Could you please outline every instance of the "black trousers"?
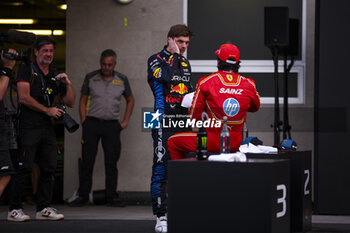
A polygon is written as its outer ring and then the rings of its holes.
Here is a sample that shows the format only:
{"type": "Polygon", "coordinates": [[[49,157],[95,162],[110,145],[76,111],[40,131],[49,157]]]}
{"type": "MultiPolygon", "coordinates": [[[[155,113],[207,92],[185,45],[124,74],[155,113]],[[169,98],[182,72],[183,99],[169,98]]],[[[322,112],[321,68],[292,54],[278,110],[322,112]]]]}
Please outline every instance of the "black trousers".
{"type": "Polygon", "coordinates": [[[118,178],[117,161],[119,160],[121,148],[120,136],[121,128],[119,121],[115,120],[107,121],[91,117],[87,117],[83,124],[82,143],[82,157],[80,181],[79,196],[85,199],[87,199],[91,190],[93,169],[97,153],[99,140],[101,140],[104,153],[104,157],[106,180],[105,179],[106,195],[107,201],[117,197],[117,182],[118,178]]]}
{"type": "Polygon", "coordinates": [[[54,175],[57,164],[57,147],[55,133],[53,125],[46,126],[48,127],[25,129],[20,129],[20,135],[19,139],[20,143],[20,151],[16,157],[15,165],[16,173],[12,178],[10,184],[10,205],[9,210],[18,209],[23,208],[21,199],[25,189],[25,187],[31,175],[34,162],[38,163],[40,170],[40,175],[38,184],[37,203],[37,211],[40,211],[46,207],[50,206],[54,185],[54,175]]]}

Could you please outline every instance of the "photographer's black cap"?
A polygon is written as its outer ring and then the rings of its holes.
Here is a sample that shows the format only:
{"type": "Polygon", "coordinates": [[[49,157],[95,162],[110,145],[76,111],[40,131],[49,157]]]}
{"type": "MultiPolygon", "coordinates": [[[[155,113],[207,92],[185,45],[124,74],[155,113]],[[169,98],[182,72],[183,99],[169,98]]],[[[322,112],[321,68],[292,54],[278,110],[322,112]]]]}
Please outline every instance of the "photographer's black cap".
{"type": "Polygon", "coordinates": [[[44,45],[49,44],[53,44],[53,45],[55,49],[56,43],[56,42],[52,37],[48,36],[42,36],[38,37],[34,45],[34,47],[36,50],[40,50],[40,48],[44,45]]]}

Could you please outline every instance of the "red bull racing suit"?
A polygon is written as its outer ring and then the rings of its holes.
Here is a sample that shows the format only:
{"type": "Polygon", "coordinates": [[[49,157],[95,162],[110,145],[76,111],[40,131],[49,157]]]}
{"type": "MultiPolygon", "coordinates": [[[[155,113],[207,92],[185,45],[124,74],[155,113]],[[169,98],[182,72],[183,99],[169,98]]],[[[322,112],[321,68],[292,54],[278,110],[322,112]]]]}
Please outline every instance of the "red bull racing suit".
{"type": "MultiPolygon", "coordinates": [[[[181,107],[183,96],[192,90],[191,83],[191,68],[188,60],[184,57],[176,53],[172,54],[167,51],[165,46],[164,49],[158,53],[151,56],[148,60],[148,82],[152,90],[154,97],[154,111],[161,113],[160,118],[161,122],[178,121],[185,121],[188,117],[188,109],[181,107]]],[[[170,136],[176,133],[191,130],[178,127],[166,127],[161,123],[159,129],[152,129],[153,147],[153,162],[151,184],[151,193],[152,197],[153,213],[158,216],[166,215],[166,191],[165,189],[167,177],[166,164],[168,159],[170,158],[167,143],[170,136]]]]}
{"type": "MultiPolygon", "coordinates": [[[[230,146],[231,152],[237,151],[241,143],[242,131],[243,126],[246,119],[247,112],[254,112],[258,110],[260,106],[260,96],[256,90],[255,83],[252,79],[244,77],[236,73],[223,71],[219,71],[208,76],[202,78],[198,81],[190,112],[191,119],[201,120],[202,112],[206,112],[211,120],[222,121],[224,115],[228,117],[228,125],[230,132],[230,146]]],[[[185,158],[186,153],[196,151],[197,132],[186,132],[173,135],[169,140],[168,145],[171,157],[171,159],[178,159],[185,158]]],[[[221,127],[215,127],[215,124],[210,124],[210,127],[206,129],[208,137],[207,142],[208,151],[213,152],[220,152],[220,138],[221,127]]]]}

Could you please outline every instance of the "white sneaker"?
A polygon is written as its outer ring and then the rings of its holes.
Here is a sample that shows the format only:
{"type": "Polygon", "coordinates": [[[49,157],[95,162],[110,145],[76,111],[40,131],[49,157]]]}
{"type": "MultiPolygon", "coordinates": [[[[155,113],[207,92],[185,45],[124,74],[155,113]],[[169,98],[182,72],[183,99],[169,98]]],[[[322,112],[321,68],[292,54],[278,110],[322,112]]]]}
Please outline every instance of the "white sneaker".
{"type": "Polygon", "coordinates": [[[64,219],[64,215],[62,214],[58,214],[56,209],[49,207],[47,207],[42,210],[36,213],[36,219],[39,220],[51,220],[53,221],[60,220],[64,219]]]}
{"type": "Polygon", "coordinates": [[[9,221],[20,222],[29,221],[30,219],[30,217],[28,215],[24,214],[22,209],[13,209],[13,210],[8,212],[8,215],[7,220],[9,221]]]}
{"type": "Polygon", "coordinates": [[[155,232],[160,233],[166,233],[167,231],[167,217],[165,216],[160,216],[162,217],[157,217],[155,229],[155,232]]]}

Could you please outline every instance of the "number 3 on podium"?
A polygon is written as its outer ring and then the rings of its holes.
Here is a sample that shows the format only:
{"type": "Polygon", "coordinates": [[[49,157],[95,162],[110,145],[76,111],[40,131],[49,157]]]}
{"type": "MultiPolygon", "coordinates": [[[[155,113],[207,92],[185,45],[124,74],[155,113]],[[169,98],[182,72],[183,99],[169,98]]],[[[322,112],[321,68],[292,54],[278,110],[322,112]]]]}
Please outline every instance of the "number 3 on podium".
{"type": "Polygon", "coordinates": [[[282,211],[276,213],[276,217],[279,218],[283,217],[286,213],[287,207],[286,199],[287,193],[287,188],[285,184],[280,184],[276,186],[276,190],[282,190],[282,197],[278,198],[277,201],[278,204],[282,204],[282,211]]]}

